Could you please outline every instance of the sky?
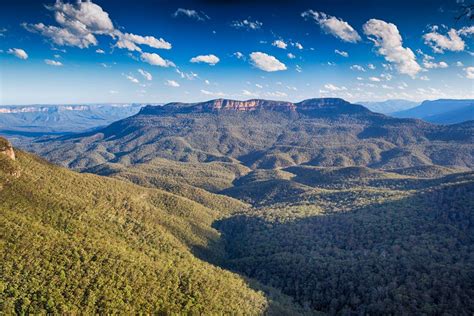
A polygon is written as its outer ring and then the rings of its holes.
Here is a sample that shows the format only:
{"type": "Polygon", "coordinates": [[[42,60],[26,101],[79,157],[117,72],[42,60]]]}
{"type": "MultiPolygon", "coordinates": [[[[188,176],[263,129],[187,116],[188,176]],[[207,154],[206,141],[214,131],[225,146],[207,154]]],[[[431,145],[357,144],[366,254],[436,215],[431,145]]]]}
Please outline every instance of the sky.
{"type": "Polygon", "coordinates": [[[474,28],[465,7],[473,4],[467,0],[440,0],[284,1],[213,0],[199,1],[161,1],[141,0],[127,1],[4,0],[0,5],[0,105],[32,104],[137,103],[195,102],[217,98],[246,99],[258,98],[295,101],[317,97],[340,97],[350,101],[377,101],[391,99],[423,100],[445,98],[474,98],[474,28]]]}

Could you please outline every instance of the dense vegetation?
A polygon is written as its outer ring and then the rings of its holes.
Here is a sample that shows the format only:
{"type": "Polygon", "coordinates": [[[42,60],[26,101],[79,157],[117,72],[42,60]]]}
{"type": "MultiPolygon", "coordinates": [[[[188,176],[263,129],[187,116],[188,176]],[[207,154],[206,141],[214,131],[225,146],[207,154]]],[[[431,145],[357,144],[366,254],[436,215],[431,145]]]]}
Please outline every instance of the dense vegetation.
{"type": "MultiPolygon", "coordinates": [[[[210,261],[218,261],[222,256],[218,233],[210,224],[218,216],[218,212],[184,198],[154,189],[148,189],[124,182],[93,175],[79,174],[51,165],[28,154],[17,152],[18,159],[14,161],[0,153],[0,272],[0,308],[5,313],[108,313],[167,312],[224,313],[236,312],[250,314],[258,314],[275,305],[284,310],[289,306],[267,299],[262,292],[254,290],[239,276],[216,267],[197,258],[204,257],[210,261]]],[[[282,296],[277,296],[284,302],[290,302],[282,296]]]]}
{"type": "MultiPolygon", "coordinates": [[[[41,140],[28,146],[28,150],[32,150],[52,161],[79,170],[83,170],[105,163],[116,163],[127,165],[149,162],[158,157],[182,162],[205,162],[218,161],[258,169],[270,169],[304,164],[325,167],[364,166],[372,168],[391,169],[431,165],[469,169],[474,166],[473,145],[474,126],[473,121],[455,125],[440,126],[413,119],[398,119],[371,112],[362,106],[350,104],[342,100],[312,99],[298,103],[295,111],[259,110],[250,112],[230,110],[206,111],[201,109],[214,101],[192,105],[182,105],[181,113],[174,111],[173,104],[168,112],[165,107],[146,107],[137,115],[116,122],[98,131],[63,138],[41,140]]],[[[275,101],[275,108],[281,104],[275,101]]],[[[271,107],[272,101],[267,101],[271,107]]]]}
{"type": "Polygon", "coordinates": [[[221,221],[217,224],[227,244],[228,259],[226,267],[245,274],[271,286],[279,288],[305,306],[333,314],[457,314],[474,314],[474,175],[467,178],[403,198],[359,207],[350,202],[338,212],[311,205],[295,205],[281,204],[270,207],[260,207],[221,221]]]}
{"type": "MultiPolygon", "coordinates": [[[[221,103],[173,104],[171,108],[147,107],[140,114],[118,122],[96,132],[53,139],[40,139],[29,146],[52,161],[85,172],[81,174],[56,167],[20,151],[18,161],[0,159],[0,213],[0,270],[3,275],[0,285],[0,304],[5,312],[166,313],[302,314],[306,313],[353,314],[426,314],[469,315],[474,313],[474,224],[473,122],[447,126],[438,126],[417,120],[396,119],[373,113],[362,107],[333,99],[327,101],[309,100],[296,104],[302,109],[293,111],[267,110],[244,112],[213,109],[221,103]]],[[[262,101],[265,106],[285,107],[293,104],[262,101]]]]}

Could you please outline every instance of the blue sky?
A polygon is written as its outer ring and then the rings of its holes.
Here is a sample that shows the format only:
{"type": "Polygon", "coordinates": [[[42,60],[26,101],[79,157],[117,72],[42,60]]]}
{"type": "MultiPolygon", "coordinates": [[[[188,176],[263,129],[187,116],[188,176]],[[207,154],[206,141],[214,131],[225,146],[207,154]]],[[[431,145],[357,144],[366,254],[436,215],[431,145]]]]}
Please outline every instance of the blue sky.
{"type": "Polygon", "coordinates": [[[78,103],[198,101],[221,97],[240,99],[261,98],[296,101],[313,97],[341,97],[351,101],[402,99],[418,100],[444,98],[474,98],[474,49],[473,44],[474,29],[467,18],[455,19],[463,5],[469,5],[468,0],[418,1],[257,1],[99,1],[87,2],[2,0],[0,27],[0,101],[1,105],[16,104],[78,103]]]}

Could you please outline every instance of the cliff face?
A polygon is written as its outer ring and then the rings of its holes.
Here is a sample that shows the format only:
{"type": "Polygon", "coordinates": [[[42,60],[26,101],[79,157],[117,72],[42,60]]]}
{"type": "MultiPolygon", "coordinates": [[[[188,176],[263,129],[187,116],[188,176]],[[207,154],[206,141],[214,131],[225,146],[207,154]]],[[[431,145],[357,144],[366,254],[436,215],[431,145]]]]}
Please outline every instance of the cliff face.
{"type": "Polygon", "coordinates": [[[145,106],[140,112],[140,114],[148,114],[181,113],[209,113],[221,111],[230,111],[249,112],[263,110],[267,111],[288,112],[298,112],[305,113],[309,111],[320,110],[339,110],[343,112],[352,112],[369,111],[362,106],[352,104],[342,99],[334,98],[319,98],[315,99],[309,99],[298,103],[294,103],[285,101],[277,101],[258,99],[253,99],[244,101],[225,99],[217,99],[199,103],[170,103],[163,106],[145,106]]]}
{"type": "Polygon", "coordinates": [[[5,155],[10,158],[10,159],[15,160],[15,154],[12,145],[4,138],[0,137],[0,154],[5,155]]]}

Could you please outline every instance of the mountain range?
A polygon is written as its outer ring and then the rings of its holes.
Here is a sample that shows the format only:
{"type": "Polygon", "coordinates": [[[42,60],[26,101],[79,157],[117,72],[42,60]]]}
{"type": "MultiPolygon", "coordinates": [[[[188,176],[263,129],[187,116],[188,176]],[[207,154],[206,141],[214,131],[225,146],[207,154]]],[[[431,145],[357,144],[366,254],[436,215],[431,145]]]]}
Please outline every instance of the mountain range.
{"type": "Polygon", "coordinates": [[[442,126],[431,124],[420,120],[395,118],[372,112],[360,105],[352,104],[341,99],[310,99],[297,103],[261,100],[238,101],[218,99],[206,102],[189,104],[173,103],[162,106],[144,106],[138,114],[113,123],[106,127],[90,132],[61,137],[44,139],[30,144],[28,148],[56,163],[82,170],[109,162],[127,165],[147,162],[157,158],[188,162],[206,162],[217,161],[240,165],[254,169],[268,169],[298,165],[324,166],[328,167],[355,166],[388,169],[435,165],[458,168],[471,168],[473,164],[473,122],[442,126]]]}
{"type": "Polygon", "coordinates": [[[407,100],[399,99],[389,99],[391,100],[379,101],[361,101],[356,103],[364,106],[371,110],[371,111],[379,113],[388,114],[401,111],[410,109],[420,105],[420,102],[411,101],[407,100]]]}
{"type": "Polygon", "coordinates": [[[463,100],[441,99],[442,100],[429,101],[425,101],[418,106],[407,110],[392,113],[393,116],[401,118],[418,118],[429,122],[441,124],[451,124],[458,123],[470,120],[474,120],[474,100],[463,100]]]}
{"type": "Polygon", "coordinates": [[[433,124],[419,119],[391,117],[336,98],[307,99],[298,103],[257,99],[244,101],[220,99],[196,103],[174,103],[144,106],[135,114],[99,128],[74,134],[45,136],[22,143],[22,151],[0,138],[0,269],[4,275],[0,283],[0,299],[4,313],[165,313],[304,315],[339,314],[474,314],[473,260],[474,246],[474,121],[445,125],[433,124]]]}
{"type": "Polygon", "coordinates": [[[0,133],[7,134],[21,133],[28,134],[68,133],[83,131],[107,125],[117,120],[136,114],[143,105],[139,104],[88,104],[86,105],[41,105],[19,106],[0,106],[0,133]]]}

